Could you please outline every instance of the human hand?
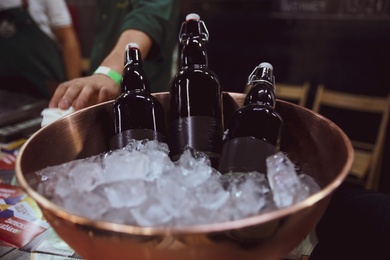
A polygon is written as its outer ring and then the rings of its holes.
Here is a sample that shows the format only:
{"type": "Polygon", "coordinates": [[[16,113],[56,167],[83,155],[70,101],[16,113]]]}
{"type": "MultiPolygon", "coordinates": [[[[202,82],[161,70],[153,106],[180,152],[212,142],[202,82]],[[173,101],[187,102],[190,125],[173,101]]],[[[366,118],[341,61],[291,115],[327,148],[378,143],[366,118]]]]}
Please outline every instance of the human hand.
{"type": "Polygon", "coordinates": [[[91,76],[79,78],[74,79],[60,84],[57,88],[49,103],[49,108],[59,108],[65,110],[72,106],[76,110],[77,110],[96,104],[116,98],[120,93],[120,89],[117,84],[113,80],[108,77],[100,74],[96,74],[91,76]]]}

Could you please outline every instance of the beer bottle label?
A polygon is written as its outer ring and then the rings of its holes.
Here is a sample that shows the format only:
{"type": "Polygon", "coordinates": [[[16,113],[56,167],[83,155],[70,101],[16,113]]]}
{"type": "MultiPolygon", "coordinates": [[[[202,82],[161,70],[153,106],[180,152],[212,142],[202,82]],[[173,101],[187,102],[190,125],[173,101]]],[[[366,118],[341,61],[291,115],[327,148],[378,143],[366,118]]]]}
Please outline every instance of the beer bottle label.
{"type": "Polygon", "coordinates": [[[165,140],[164,135],[158,132],[148,129],[131,129],[120,133],[114,136],[113,137],[110,142],[110,149],[114,150],[124,148],[132,139],[141,140],[156,140],[160,142],[165,142],[165,140]]]}
{"type": "Polygon", "coordinates": [[[221,173],[236,172],[250,172],[255,171],[261,173],[266,174],[266,158],[276,153],[277,149],[274,145],[259,139],[252,137],[240,137],[229,140],[225,143],[223,148],[221,157],[219,163],[219,170],[221,173]]]}
{"type": "Polygon", "coordinates": [[[190,116],[192,117],[181,118],[173,122],[171,129],[171,138],[172,144],[170,147],[173,160],[177,160],[187,146],[204,153],[210,157],[210,159],[215,158],[219,158],[222,145],[222,136],[223,134],[222,123],[218,120],[214,118],[206,116],[190,116]]]}

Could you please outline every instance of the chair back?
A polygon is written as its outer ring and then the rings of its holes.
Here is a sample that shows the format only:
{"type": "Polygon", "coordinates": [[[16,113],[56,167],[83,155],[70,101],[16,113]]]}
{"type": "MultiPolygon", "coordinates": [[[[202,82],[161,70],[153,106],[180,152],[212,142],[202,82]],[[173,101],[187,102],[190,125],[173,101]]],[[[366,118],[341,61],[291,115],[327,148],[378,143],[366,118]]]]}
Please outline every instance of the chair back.
{"type": "MultiPolygon", "coordinates": [[[[380,121],[374,132],[375,138],[374,142],[370,142],[351,139],[355,154],[354,161],[350,174],[358,179],[368,189],[377,189],[381,170],[383,152],[384,148],[384,144],[386,137],[386,133],[390,110],[390,94],[386,97],[360,95],[348,93],[327,89],[321,84],[317,89],[312,110],[321,114],[321,108],[325,106],[338,110],[342,110],[360,112],[364,112],[370,114],[380,114],[380,121]]],[[[348,123],[349,118],[344,118],[343,122],[348,123]]],[[[325,115],[332,121],[332,115],[325,115]]]]}
{"type": "Polygon", "coordinates": [[[290,84],[276,83],[275,88],[275,92],[276,98],[291,102],[293,102],[301,106],[305,106],[306,104],[310,86],[310,82],[304,82],[303,85],[296,85],[290,84]]]}

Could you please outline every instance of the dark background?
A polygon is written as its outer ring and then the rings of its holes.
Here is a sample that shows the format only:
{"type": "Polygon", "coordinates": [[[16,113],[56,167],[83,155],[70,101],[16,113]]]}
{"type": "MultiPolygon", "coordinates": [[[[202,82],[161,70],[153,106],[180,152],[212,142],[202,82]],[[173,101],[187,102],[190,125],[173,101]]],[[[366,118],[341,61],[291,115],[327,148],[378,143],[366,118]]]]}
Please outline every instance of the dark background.
{"type": "MultiPolygon", "coordinates": [[[[311,108],[317,84],[324,84],[328,88],[359,94],[385,96],[389,93],[390,85],[390,0],[185,0],[181,4],[180,24],[188,13],[194,12],[199,14],[209,30],[210,38],[208,47],[209,67],[219,76],[224,91],[243,92],[247,78],[255,66],[264,61],[270,62],[274,67],[276,82],[299,84],[310,80],[311,86],[307,107],[311,108]]],[[[95,0],[68,0],[75,18],[84,57],[88,57],[93,37],[93,29],[95,0]]],[[[331,116],[339,116],[332,119],[351,137],[361,135],[368,140],[373,140],[373,129],[378,125],[378,117],[361,113],[347,115],[347,120],[337,113],[331,116]]],[[[390,135],[386,140],[380,185],[380,191],[390,192],[390,135]]]]}

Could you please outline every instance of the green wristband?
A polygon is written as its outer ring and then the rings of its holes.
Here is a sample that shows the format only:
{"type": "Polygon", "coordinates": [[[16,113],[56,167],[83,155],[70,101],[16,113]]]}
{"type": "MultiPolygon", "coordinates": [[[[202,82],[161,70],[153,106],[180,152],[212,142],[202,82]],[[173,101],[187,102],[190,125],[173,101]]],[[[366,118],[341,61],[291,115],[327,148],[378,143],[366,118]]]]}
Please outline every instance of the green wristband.
{"type": "Polygon", "coordinates": [[[119,87],[121,81],[122,75],[117,72],[116,71],[111,69],[108,67],[103,66],[99,66],[95,71],[94,74],[100,74],[105,75],[110,78],[116,82],[119,87]]]}

